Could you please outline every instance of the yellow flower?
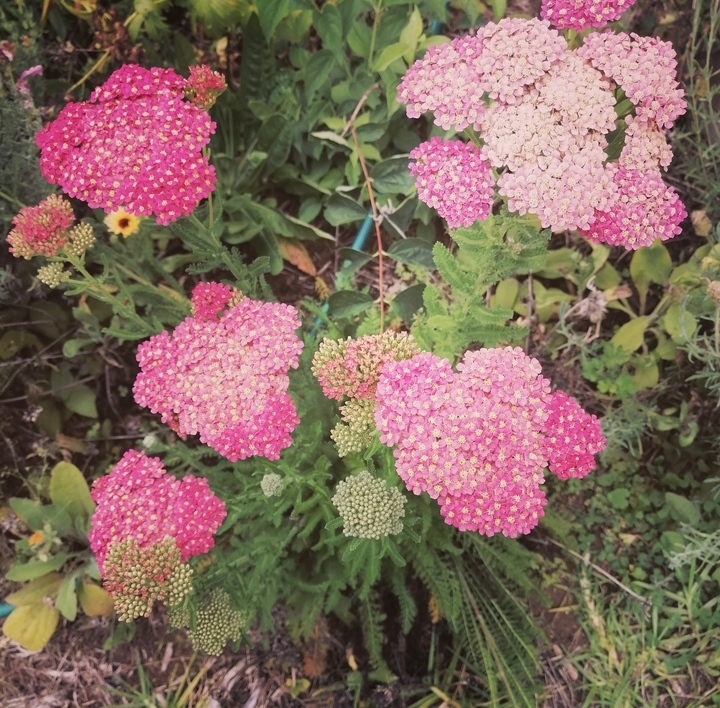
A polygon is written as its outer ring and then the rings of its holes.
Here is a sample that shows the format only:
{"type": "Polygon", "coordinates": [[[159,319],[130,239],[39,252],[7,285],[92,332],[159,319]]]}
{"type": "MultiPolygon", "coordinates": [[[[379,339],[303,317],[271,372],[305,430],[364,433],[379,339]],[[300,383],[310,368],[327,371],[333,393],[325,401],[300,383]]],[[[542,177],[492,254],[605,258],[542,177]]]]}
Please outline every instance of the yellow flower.
{"type": "Polygon", "coordinates": [[[139,231],[140,219],[137,215],[130,214],[122,208],[105,216],[104,222],[111,233],[127,237],[139,231]]]}
{"type": "Polygon", "coordinates": [[[28,545],[33,546],[40,544],[45,540],[45,534],[41,531],[35,531],[28,539],[28,545]]]}

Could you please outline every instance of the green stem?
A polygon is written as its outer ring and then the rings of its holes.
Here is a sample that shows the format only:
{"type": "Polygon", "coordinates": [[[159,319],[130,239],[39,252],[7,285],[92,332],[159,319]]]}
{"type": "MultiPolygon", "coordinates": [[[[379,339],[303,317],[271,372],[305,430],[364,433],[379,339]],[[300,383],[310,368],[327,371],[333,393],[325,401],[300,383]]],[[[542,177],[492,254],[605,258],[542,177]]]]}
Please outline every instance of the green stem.
{"type": "Polygon", "coordinates": [[[8,194],[0,190],[0,198],[4,199],[11,203],[17,204],[21,208],[25,206],[22,202],[8,194]]]}
{"type": "Polygon", "coordinates": [[[377,4],[374,8],[374,17],[371,38],[368,56],[368,65],[372,64],[376,41],[377,33],[382,13],[382,4],[383,0],[378,0],[377,4]]]}

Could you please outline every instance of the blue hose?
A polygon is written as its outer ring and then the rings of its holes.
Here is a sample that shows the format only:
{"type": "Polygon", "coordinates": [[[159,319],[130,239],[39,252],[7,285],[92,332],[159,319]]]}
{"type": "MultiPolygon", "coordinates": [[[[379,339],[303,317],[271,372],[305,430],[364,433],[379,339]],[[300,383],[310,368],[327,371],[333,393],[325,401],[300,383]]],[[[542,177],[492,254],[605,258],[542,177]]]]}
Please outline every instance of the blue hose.
{"type": "Polygon", "coordinates": [[[0,603],[0,618],[7,617],[16,607],[8,603],[0,603]]]}

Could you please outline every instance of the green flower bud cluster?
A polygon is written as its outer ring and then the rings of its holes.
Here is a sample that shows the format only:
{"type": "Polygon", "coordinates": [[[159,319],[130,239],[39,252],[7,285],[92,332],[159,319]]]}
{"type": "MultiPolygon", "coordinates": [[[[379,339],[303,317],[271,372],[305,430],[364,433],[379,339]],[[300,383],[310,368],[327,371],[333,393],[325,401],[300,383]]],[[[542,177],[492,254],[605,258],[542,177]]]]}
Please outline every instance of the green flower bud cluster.
{"type": "Polygon", "coordinates": [[[63,249],[69,253],[80,257],[83,253],[94,245],[95,239],[94,233],[92,227],[86,223],[80,223],[73,227],[68,233],[68,242],[63,249]]]}
{"type": "Polygon", "coordinates": [[[71,275],[68,271],[65,271],[62,263],[54,262],[38,268],[37,278],[42,282],[52,288],[56,288],[62,283],[70,279],[71,275]]]}
{"type": "Polygon", "coordinates": [[[332,501],[344,521],[343,532],[345,536],[377,539],[400,533],[403,528],[402,519],[405,514],[404,506],[407,500],[397,488],[390,487],[382,480],[374,477],[364,470],[359,475],[351,476],[339,483],[332,501]]]}
{"type": "Polygon", "coordinates": [[[278,496],[283,492],[284,484],[282,477],[275,473],[267,473],[261,480],[260,484],[263,494],[267,497],[278,496]]]}
{"type": "Polygon", "coordinates": [[[220,588],[215,588],[198,604],[195,629],[188,632],[193,647],[197,650],[210,655],[220,655],[228,641],[235,641],[241,638],[243,629],[246,623],[242,613],[232,608],[228,593],[220,588]]]}
{"type": "Polygon", "coordinates": [[[340,412],[344,422],[338,423],[331,432],[331,438],[336,444],[339,456],[343,457],[350,453],[361,452],[371,444],[374,438],[376,431],[374,416],[375,401],[367,399],[350,399],[341,407],[340,412]]]}
{"type": "Polygon", "coordinates": [[[106,590],[112,595],[116,611],[121,621],[129,621],[142,616],[148,617],[155,602],[168,600],[168,604],[177,604],[188,593],[192,590],[192,569],[180,561],[180,553],[173,538],[169,537],[162,542],[146,547],[141,547],[136,539],[130,538],[111,544],[103,566],[104,584],[106,590]]]}

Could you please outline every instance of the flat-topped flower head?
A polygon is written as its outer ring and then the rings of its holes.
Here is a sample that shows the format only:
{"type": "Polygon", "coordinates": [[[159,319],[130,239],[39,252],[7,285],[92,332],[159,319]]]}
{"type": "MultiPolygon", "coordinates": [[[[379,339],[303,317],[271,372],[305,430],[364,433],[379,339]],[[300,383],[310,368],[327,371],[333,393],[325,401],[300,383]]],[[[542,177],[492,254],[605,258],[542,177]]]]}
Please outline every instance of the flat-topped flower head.
{"type": "Polygon", "coordinates": [[[639,120],[631,115],[625,117],[626,124],[625,141],[618,163],[619,166],[632,170],[645,171],[653,171],[661,167],[667,170],[673,158],[672,148],[667,141],[664,130],[658,127],[656,123],[639,120]]]}
{"type": "Polygon", "coordinates": [[[94,90],[88,102],[67,104],[55,119],[38,133],[35,140],[41,150],[40,165],[43,176],[71,196],[86,201],[91,208],[100,208],[109,213],[122,209],[136,216],[155,216],[158,223],[167,224],[191,213],[200,201],[208,196],[215,186],[215,171],[201,150],[209,141],[215,125],[204,110],[184,99],[185,80],[171,69],[151,68],[125,65],[112,74],[102,86],[94,90]]]}
{"type": "Polygon", "coordinates": [[[37,255],[56,256],[68,242],[68,232],[75,219],[71,205],[64,197],[56,195],[51,195],[35,206],[21,208],[19,212],[13,219],[12,223],[14,227],[7,236],[7,241],[10,247],[10,251],[14,256],[28,260],[37,255]]]}
{"type": "Polygon", "coordinates": [[[602,27],[620,18],[622,14],[634,4],[637,0],[542,0],[541,17],[559,29],[573,29],[579,31],[593,27],[602,27]]]}
{"type": "Polygon", "coordinates": [[[597,211],[593,223],[585,230],[580,231],[581,235],[594,242],[624,247],[628,251],[651,245],[656,239],[667,240],[681,233],[681,223],[687,217],[687,212],[678,195],[673,188],[665,184],[658,169],[644,170],[625,169],[620,167],[613,178],[617,191],[617,197],[610,207],[597,211]]]}
{"type": "MultiPolygon", "coordinates": [[[[490,536],[497,533],[512,537],[529,532],[538,522],[546,501],[542,488],[549,449],[545,438],[547,422],[553,411],[549,382],[543,377],[539,362],[529,357],[519,348],[504,347],[467,352],[454,373],[448,361],[429,353],[421,353],[406,361],[385,363],[378,386],[375,419],[381,442],[394,448],[397,471],[409,490],[416,494],[425,493],[437,500],[446,522],[462,530],[474,531],[490,536]]],[[[584,466],[588,460],[578,458],[584,466]]]]}
{"type": "Polygon", "coordinates": [[[184,88],[185,95],[187,99],[204,110],[208,110],[213,106],[217,99],[227,89],[227,84],[224,77],[220,73],[213,71],[208,65],[196,65],[189,68],[189,77],[184,88]]]}
{"type": "Polygon", "coordinates": [[[299,422],[295,407],[287,391],[289,386],[288,369],[297,367],[303,344],[295,332],[300,325],[296,309],[286,304],[260,302],[244,297],[235,302],[237,293],[226,285],[202,283],[195,289],[192,299],[196,314],[180,323],[172,334],[164,332],[151,338],[139,346],[136,356],[141,369],[133,388],[136,402],[156,413],[181,436],[199,434],[201,440],[229,460],[235,461],[256,455],[278,460],[282,450],[292,444],[291,433],[299,422]]]}
{"type": "Polygon", "coordinates": [[[636,34],[607,32],[589,34],[577,53],[622,88],[635,107],[635,113],[638,120],[655,122],[660,129],[670,129],[677,117],[685,113],[686,107],[683,90],[679,87],[676,79],[677,63],[675,51],[671,43],[652,37],[642,37],[636,34]]]}
{"type": "Polygon", "coordinates": [[[189,475],[180,480],[168,474],[159,458],[149,457],[142,452],[131,450],[126,452],[110,473],[96,480],[92,487],[92,496],[96,504],[88,537],[102,574],[110,548],[115,543],[129,539],[137,541],[140,549],[162,543],[168,538],[172,539],[179,553],[180,562],[185,562],[189,557],[207,552],[214,544],[214,535],[226,515],[224,503],[211,492],[207,480],[189,475]]]}
{"type": "Polygon", "coordinates": [[[379,335],[368,335],[355,339],[336,340],[324,339],[313,358],[312,371],[319,382],[326,397],[340,400],[344,397],[374,399],[377,384],[383,364],[388,361],[398,361],[409,358],[420,351],[413,337],[406,333],[397,333],[389,330],[379,335]]]}
{"type": "Polygon", "coordinates": [[[445,140],[434,136],[430,141],[424,142],[410,152],[410,172],[414,175],[419,199],[439,213],[447,222],[450,228],[472,225],[475,221],[485,219],[492,210],[494,181],[490,164],[483,156],[481,150],[473,145],[456,140],[445,140]]]}
{"type": "Polygon", "coordinates": [[[397,488],[388,486],[382,479],[375,478],[366,470],[359,474],[347,478],[339,483],[332,501],[344,522],[343,531],[344,536],[376,539],[400,533],[403,528],[402,520],[405,514],[404,507],[407,500],[397,488]]]}
{"type": "Polygon", "coordinates": [[[598,418],[584,411],[575,400],[562,391],[557,391],[551,395],[548,405],[550,413],[544,428],[546,447],[546,453],[550,470],[561,479],[582,478],[591,472],[595,467],[595,455],[605,449],[606,441],[598,418]]]}

